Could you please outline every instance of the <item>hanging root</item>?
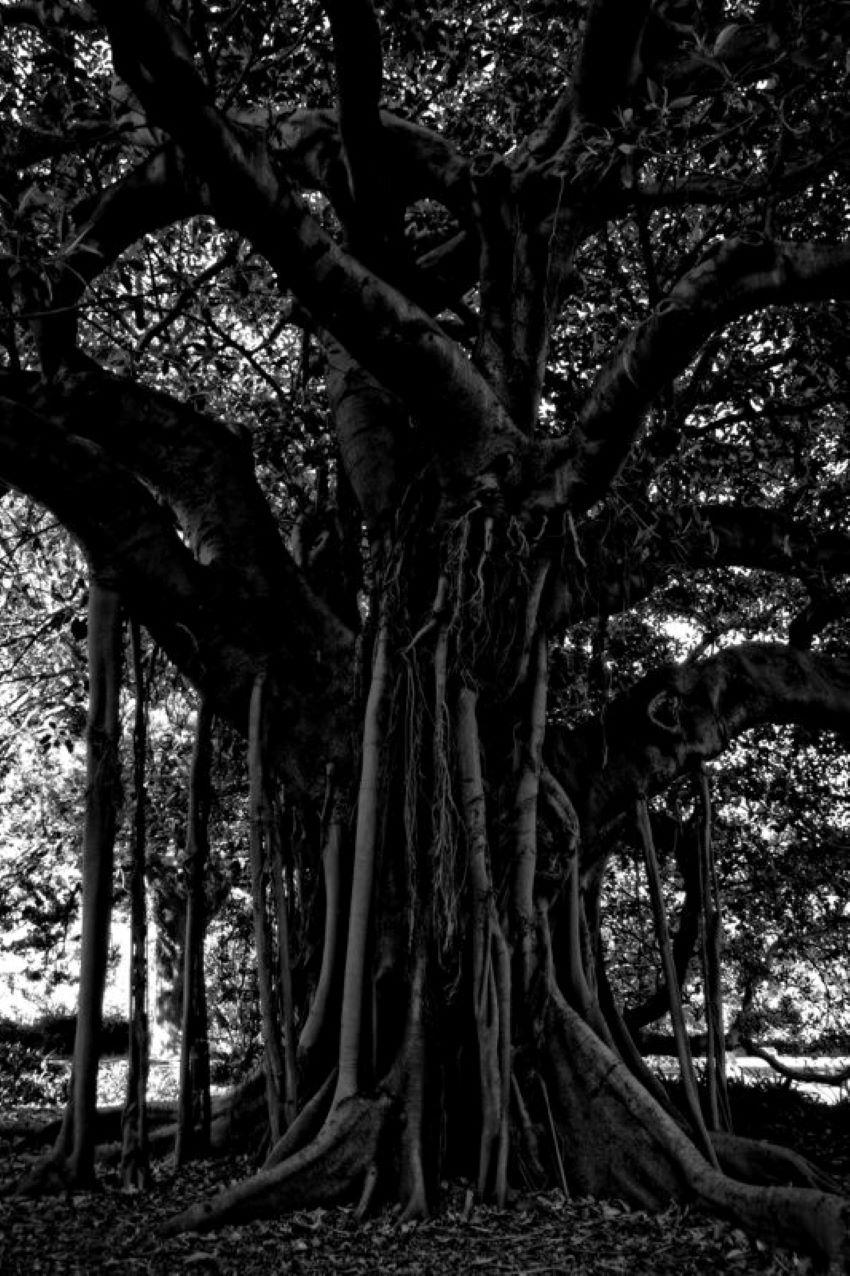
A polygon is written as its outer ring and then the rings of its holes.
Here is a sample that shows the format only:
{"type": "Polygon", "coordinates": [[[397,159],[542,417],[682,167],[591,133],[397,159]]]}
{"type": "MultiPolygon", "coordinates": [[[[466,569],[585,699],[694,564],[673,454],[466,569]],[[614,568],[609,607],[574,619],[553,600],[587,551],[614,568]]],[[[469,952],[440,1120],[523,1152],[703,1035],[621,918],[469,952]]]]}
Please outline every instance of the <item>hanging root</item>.
{"type": "MultiPolygon", "coordinates": [[[[554,1067],[555,1101],[569,1129],[571,1158],[568,1172],[576,1187],[590,1194],[615,1194],[643,1207],[663,1207],[672,1200],[696,1199],[710,1209],[735,1220],[744,1229],[773,1243],[841,1263],[850,1258],[850,1201],[838,1195],[808,1188],[753,1185],[737,1181],[711,1166],[690,1139],[571,1008],[556,988],[551,988],[543,1015],[543,1027],[554,1067]]],[[[717,1148],[725,1154],[736,1140],[725,1145],[722,1135],[717,1148]]]]}
{"type": "Polygon", "coordinates": [[[287,1210],[326,1204],[352,1197],[362,1185],[364,1177],[375,1162],[381,1136],[396,1099],[388,1093],[383,1092],[374,1097],[355,1096],[338,1103],[317,1137],[306,1147],[283,1162],[221,1192],[210,1200],[190,1207],[166,1222],[161,1234],[167,1237],[186,1231],[205,1231],[227,1224],[276,1215],[287,1210]]]}

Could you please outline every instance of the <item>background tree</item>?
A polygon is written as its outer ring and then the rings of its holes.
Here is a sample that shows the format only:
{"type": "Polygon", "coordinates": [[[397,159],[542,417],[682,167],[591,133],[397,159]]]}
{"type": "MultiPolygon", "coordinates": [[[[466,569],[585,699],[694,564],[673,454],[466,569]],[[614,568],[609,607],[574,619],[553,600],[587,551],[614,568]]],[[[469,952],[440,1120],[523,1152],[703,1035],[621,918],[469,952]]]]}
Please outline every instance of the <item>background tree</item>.
{"type": "Polygon", "coordinates": [[[846,19],[837,5],[635,3],[439,6],[331,2],[306,14],[292,4],[29,3],[3,6],[12,79],[5,150],[7,361],[1,384],[0,475],[52,510],[215,715],[250,737],[265,866],[257,860],[257,928],[278,978],[264,1027],[300,1044],[299,1115],[274,1145],[263,1173],[174,1221],[192,1227],[361,1190],[398,1193],[408,1218],[427,1212],[443,1165],[476,1165],[478,1190],[503,1202],[511,1174],[546,1179],[562,1131],[571,1185],[651,1204],[693,1194],[776,1239],[837,1255],[846,1252],[845,1202],[825,1192],[747,1186],[741,1173],[791,1174],[691,1112],[675,1114],[641,1063],[604,977],[598,892],[617,836],[636,818],[650,867],[654,840],[647,802],[765,722],[844,730],[850,668],[844,646],[846,371],[839,347],[850,277],[846,232],[846,19]],[[670,664],[662,617],[697,621],[701,636],[683,663],[670,664]],[[293,952],[319,928],[315,967],[287,992],[293,952]],[[620,631],[642,646],[615,686],[610,653],[620,631]],[[594,666],[592,686],[571,677],[571,653],[587,651],[594,666]],[[748,594],[747,626],[733,622],[748,594]]]}

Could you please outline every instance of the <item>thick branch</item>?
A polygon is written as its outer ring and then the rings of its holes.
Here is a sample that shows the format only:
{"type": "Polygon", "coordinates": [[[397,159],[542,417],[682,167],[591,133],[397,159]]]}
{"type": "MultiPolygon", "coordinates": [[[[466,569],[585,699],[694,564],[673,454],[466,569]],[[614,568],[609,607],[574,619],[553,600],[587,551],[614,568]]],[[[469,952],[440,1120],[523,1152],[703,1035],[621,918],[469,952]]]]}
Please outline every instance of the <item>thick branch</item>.
{"type": "Polygon", "coordinates": [[[119,6],[100,0],[98,7],[109,26],[119,66],[156,116],[166,120],[171,133],[211,185],[219,219],[247,234],[315,318],[336,337],[381,382],[407,400],[418,423],[426,428],[451,466],[452,476],[468,479],[498,464],[509,465],[524,442],[484,380],[476,375],[464,354],[425,313],[335,245],[283,179],[275,175],[267,151],[252,137],[249,142],[211,103],[208,90],[190,62],[174,29],[156,5],[136,2],[119,6]]]}
{"type": "MultiPolygon", "coordinates": [[[[171,516],[132,472],[90,439],[80,438],[16,400],[0,397],[0,476],[52,510],[83,548],[96,570],[110,574],[131,609],[190,681],[210,694],[214,708],[242,730],[247,719],[247,702],[258,663],[267,659],[278,673],[281,689],[276,707],[286,731],[284,764],[293,783],[309,791],[310,782],[297,761],[300,752],[306,769],[347,749],[340,708],[346,701],[336,680],[345,678],[352,636],[311,597],[292,564],[275,576],[273,596],[265,599],[248,563],[198,563],[176,533],[171,516]]],[[[89,406],[93,418],[104,410],[96,397],[89,406]]],[[[120,417],[105,416],[120,437],[120,417]]]]}
{"type": "Polygon", "coordinates": [[[815,728],[845,731],[850,727],[850,658],[818,656],[779,645],[755,643],[729,649],[700,663],[671,666],[648,675],[630,691],[611,702],[606,711],[607,763],[603,771],[598,767],[599,727],[596,722],[574,730],[552,730],[547,737],[546,760],[576,804],[587,844],[609,827],[638,795],[664,790],[675,778],[701,760],[716,757],[742,732],[763,723],[795,723],[815,728]]]}
{"type": "Polygon", "coordinates": [[[850,294],[850,246],[773,242],[755,234],[721,242],[692,270],[685,275],[644,321],[629,335],[597,377],[571,439],[554,445],[547,467],[548,475],[532,497],[535,507],[568,506],[575,511],[587,508],[604,494],[621,469],[640,432],[647,409],[664,386],[685,369],[708,337],[735,319],[768,305],[820,301],[850,294]]]}
{"type": "MultiPolygon", "coordinates": [[[[440,135],[386,111],[379,112],[387,167],[392,175],[395,198],[405,205],[427,196],[441,202],[465,222],[470,218],[472,194],[468,160],[440,135]]],[[[268,140],[273,161],[280,163],[292,177],[307,188],[323,190],[335,203],[344,176],[342,142],[336,112],[302,109],[289,114],[272,129],[268,140]]]]}
{"type": "MultiPolygon", "coordinates": [[[[583,528],[581,550],[586,567],[568,561],[562,566],[551,593],[550,626],[561,626],[601,614],[614,614],[640,602],[668,580],[673,570],[736,566],[797,577],[807,582],[831,581],[850,573],[850,536],[836,530],[822,530],[767,507],[732,505],[706,505],[690,511],[685,523],[677,516],[659,515],[651,508],[638,510],[641,522],[637,525],[620,516],[612,523],[609,514],[587,522],[583,528]]],[[[809,646],[812,635],[847,611],[844,597],[821,596],[792,624],[789,637],[795,646],[809,646]]]]}

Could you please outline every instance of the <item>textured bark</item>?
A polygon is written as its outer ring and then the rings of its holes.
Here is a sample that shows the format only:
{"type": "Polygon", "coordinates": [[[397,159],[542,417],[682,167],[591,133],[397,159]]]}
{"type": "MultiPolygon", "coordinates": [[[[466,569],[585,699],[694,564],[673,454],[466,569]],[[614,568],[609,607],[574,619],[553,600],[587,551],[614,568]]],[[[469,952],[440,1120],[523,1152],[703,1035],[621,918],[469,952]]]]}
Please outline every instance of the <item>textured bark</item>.
{"type": "Polygon", "coordinates": [[[91,576],[88,614],[89,710],[86,734],[87,753],[85,811],[83,842],[83,901],[80,978],[70,1100],[56,1153],[66,1157],[69,1179],[78,1184],[90,1184],[94,1171],[94,1124],[102,1005],[106,976],[113,883],[114,840],[121,796],[118,754],[119,737],[119,701],[122,651],[120,597],[111,584],[91,576]]]}

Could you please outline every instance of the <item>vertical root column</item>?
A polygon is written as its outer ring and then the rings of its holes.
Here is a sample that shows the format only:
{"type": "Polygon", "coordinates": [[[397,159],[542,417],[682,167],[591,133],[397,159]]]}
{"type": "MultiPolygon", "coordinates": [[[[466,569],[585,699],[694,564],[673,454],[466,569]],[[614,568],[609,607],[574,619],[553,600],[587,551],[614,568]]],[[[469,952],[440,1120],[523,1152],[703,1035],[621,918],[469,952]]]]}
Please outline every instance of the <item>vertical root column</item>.
{"type": "Polygon", "coordinates": [[[340,1027],[339,1070],[334,1106],[356,1093],[359,1085],[366,954],[373,889],[379,818],[379,797],[389,679],[389,645],[388,620],[385,613],[381,619],[375,645],[372,673],[365,715],[352,883],[340,1027]]]}
{"type": "Polygon", "coordinates": [[[252,896],[255,948],[257,957],[260,1004],[265,1050],[266,1081],[270,1136],[273,1144],[280,1138],[284,1124],[285,1068],[272,980],[272,959],[267,910],[266,885],[267,872],[266,851],[270,851],[270,816],[267,808],[265,774],[263,711],[265,673],[260,673],[255,680],[250,705],[248,754],[250,794],[250,853],[252,876],[252,896]]]}
{"type": "Polygon", "coordinates": [[[699,895],[700,899],[699,920],[707,1034],[707,1060],[706,1067],[711,1125],[714,1130],[731,1130],[731,1117],[727,1087],[721,963],[722,937],[720,903],[711,831],[711,800],[707,774],[701,766],[697,778],[699,806],[698,825],[699,895]]]}
{"type": "Polygon", "coordinates": [[[322,818],[323,839],[322,864],[325,900],[323,947],[319,977],[309,1012],[298,1042],[299,1062],[304,1073],[310,1074],[315,1056],[325,1057],[325,1051],[332,1028],[331,1015],[335,1002],[334,991],[337,986],[338,969],[343,922],[342,903],[342,854],[345,808],[341,794],[337,791],[333,765],[328,770],[322,818]]]}
{"type": "Polygon", "coordinates": [[[686,1031],[679,984],[672,955],[667,919],[653,837],[645,797],[636,803],[636,823],[642,843],[658,944],[669,994],[671,1019],[689,1115],[696,1135],[702,1150],[712,1166],[718,1168],[717,1156],[705,1125],[700,1106],[693,1063],[686,1031]]]}
{"type": "Polygon", "coordinates": [[[478,1184],[479,1195],[486,1192],[491,1181],[498,1204],[506,1200],[511,1064],[510,968],[507,946],[495,910],[486,825],[486,805],[481,768],[476,708],[478,695],[467,686],[459,692],[457,715],[457,750],[462,809],[465,822],[473,920],[473,985],[474,1011],[478,1041],[481,1114],[478,1184]]]}
{"type": "Polygon", "coordinates": [[[147,937],[147,921],[145,891],[146,825],[147,698],[143,667],[140,629],[135,619],[131,624],[131,643],[135,692],[133,751],[134,806],[129,879],[131,931],[129,1037],[126,1097],[122,1117],[122,1148],[121,1171],[125,1187],[146,1188],[149,1175],[148,1154],[147,1091],[149,1059],[147,937]]]}
{"type": "Polygon", "coordinates": [[[185,855],[186,903],[183,967],[183,1000],[181,1030],[180,1084],[175,1160],[178,1166],[196,1152],[204,1153],[208,1148],[211,1122],[208,1031],[204,963],[204,942],[206,925],[204,886],[208,855],[208,821],[210,801],[210,775],[212,740],[212,715],[207,698],[202,698],[198,708],[188,787],[188,811],[185,855]]]}

